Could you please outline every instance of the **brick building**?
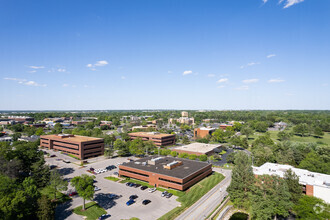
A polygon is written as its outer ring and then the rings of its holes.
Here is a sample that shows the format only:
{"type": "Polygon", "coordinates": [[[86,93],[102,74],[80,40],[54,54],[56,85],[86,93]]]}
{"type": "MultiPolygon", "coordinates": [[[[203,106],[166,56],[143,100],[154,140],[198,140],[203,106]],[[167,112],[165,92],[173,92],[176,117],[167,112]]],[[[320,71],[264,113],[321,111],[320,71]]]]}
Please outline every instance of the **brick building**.
{"type": "Polygon", "coordinates": [[[119,176],[123,176],[137,179],[143,181],[147,182],[151,185],[157,187],[161,186],[162,187],[175,189],[180,190],[185,190],[204,178],[212,173],[212,165],[208,163],[196,161],[189,160],[180,158],[164,157],[152,158],[154,157],[149,157],[133,161],[119,165],[119,176]]]}
{"type": "Polygon", "coordinates": [[[204,138],[208,136],[211,136],[214,131],[216,130],[215,128],[203,127],[201,128],[195,128],[194,131],[194,138],[204,138]]]}
{"type": "Polygon", "coordinates": [[[228,128],[226,127],[233,127],[233,125],[227,124],[221,124],[219,127],[220,129],[225,130],[228,128]]]}
{"type": "Polygon", "coordinates": [[[283,178],[286,170],[291,169],[299,178],[299,182],[303,188],[303,192],[307,195],[316,197],[324,200],[325,202],[330,203],[330,175],[323,174],[321,173],[311,172],[307,170],[295,168],[289,165],[284,165],[272,163],[268,163],[268,162],[259,167],[253,167],[253,172],[256,176],[263,175],[275,175],[283,178]]]}
{"type": "Polygon", "coordinates": [[[50,149],[58,150],[63,152],[72,154],[80,159],[87,159],[87,158],[99,156],[104,154],[104,139],[100,138],[89,137],[74,135],[62,134],[57,135],[44,135],[40,136],[40,146],[50,149]]]}
{"type": "Polygon", "coordinates": [[[140,138],[145,141],[152,141],[157,147],[174,145],[175,143],[175,135],[171,134],[164,134],[157,132],[135,132],[133,133],[128,133],[132,141],[133,140],[139,138],[140,138]]]}

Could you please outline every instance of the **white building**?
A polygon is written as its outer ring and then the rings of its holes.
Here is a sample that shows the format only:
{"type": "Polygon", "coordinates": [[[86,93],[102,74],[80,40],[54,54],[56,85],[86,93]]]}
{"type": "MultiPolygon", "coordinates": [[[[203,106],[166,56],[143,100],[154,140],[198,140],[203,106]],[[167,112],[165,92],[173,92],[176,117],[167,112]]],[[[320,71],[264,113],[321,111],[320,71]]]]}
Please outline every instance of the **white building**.
{"type": "Polygon", "coordinates": [[[255,175],[276,175],[283,178],[286,170],[291,169],[299,178],[299,183],[303,186],[303,190],[306,195],[314,196],[323,200],[328,203],[330,203],[330,175],[320,173],[312,172],[302,169],[292,167],[294,166],[269,163],[268,162],[259,167],[253,167],[253,171],[255,175]]]}

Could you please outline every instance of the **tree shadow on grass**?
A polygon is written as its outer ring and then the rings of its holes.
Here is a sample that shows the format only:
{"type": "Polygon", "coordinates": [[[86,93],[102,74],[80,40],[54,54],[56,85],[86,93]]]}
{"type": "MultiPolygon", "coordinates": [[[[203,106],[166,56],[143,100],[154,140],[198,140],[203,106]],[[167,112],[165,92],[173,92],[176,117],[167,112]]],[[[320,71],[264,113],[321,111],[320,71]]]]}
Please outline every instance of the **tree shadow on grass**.
{"type": "Polygon", "coordinates": [[[102,207],[105,209],[109,209],[116,205],[118,203],[114,200],[116,200],[122,197],[120,194],[120,196],[118,195],[107,193],[98,193],[100,194],[96,194],[94,200],[95,201],[102,207]]]}

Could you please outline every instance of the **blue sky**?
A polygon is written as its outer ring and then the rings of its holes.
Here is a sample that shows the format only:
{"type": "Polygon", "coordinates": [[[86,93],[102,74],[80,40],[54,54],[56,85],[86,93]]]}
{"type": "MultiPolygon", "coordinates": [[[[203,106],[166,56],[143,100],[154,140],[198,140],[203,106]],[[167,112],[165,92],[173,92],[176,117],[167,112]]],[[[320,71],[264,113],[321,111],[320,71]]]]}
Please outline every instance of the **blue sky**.
{"type": "Polygon", "coordinates": [[[0,110],[66,110],[105,109],[297,109],[330,109],[329,89],[330,73],[330,1],[326,0],[159,0],[48,0],[0,0],[0,89],[0,110]]]}

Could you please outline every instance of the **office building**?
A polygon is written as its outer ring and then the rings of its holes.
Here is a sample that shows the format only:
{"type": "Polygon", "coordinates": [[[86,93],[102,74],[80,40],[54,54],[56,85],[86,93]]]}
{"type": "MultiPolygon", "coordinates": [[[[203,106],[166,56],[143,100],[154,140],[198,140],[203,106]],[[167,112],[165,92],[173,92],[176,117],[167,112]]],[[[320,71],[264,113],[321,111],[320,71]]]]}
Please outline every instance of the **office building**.
{"type": "Polygon", "coordinates": [[[195,128],[194,131],[194,137],[195,139],[200,138],[206,138],[207,136],[211,136],[214,131],[216,131],[216,129],[215,128],[207,127],[204,127],[200,128],[195,128]]]}
{"type": "Polygon", "coordinates": [[[174,145],[175,143],[175,135],[171,134],[164,134],[157,132],[135,132],[133,133],[128,133],[132,141],[133,140],[139,138],[140,138],[144,141],[152,141],[157,147],[174,145]]]}
{"type": "Polygon", "coordinates": [[[172,149],[172,151],[176,151],[177,153],[181,153],[194,154],[198,156],[203,154],[209,156],[217,152],[220,152],[220,148],[223,146],[219,144],[214,144],[196,143],[190,143],[192,144],[177,147],[172,149]]]}
{"type": "Polygon", "coordinates": [[[44,135],[40,136],[40,146],[43,147],[60,151],[71,154],[81,159],[86,159],[92,157],[96,157],[104,154],[104,139],[100,138],[88,137],[75,135],[63,134],[57,135],[44,135]]]}
{"type": "Polygon", "coordinates": [[[185,190],[212,173],[212,165],[208,163],[203,162],[184,159],[180,158],[166,157],[148,157],[119,165],[119,176],[128,177],[144,181],[156,187],[161,187],[170,188],[178,190],[185,190]]]}

